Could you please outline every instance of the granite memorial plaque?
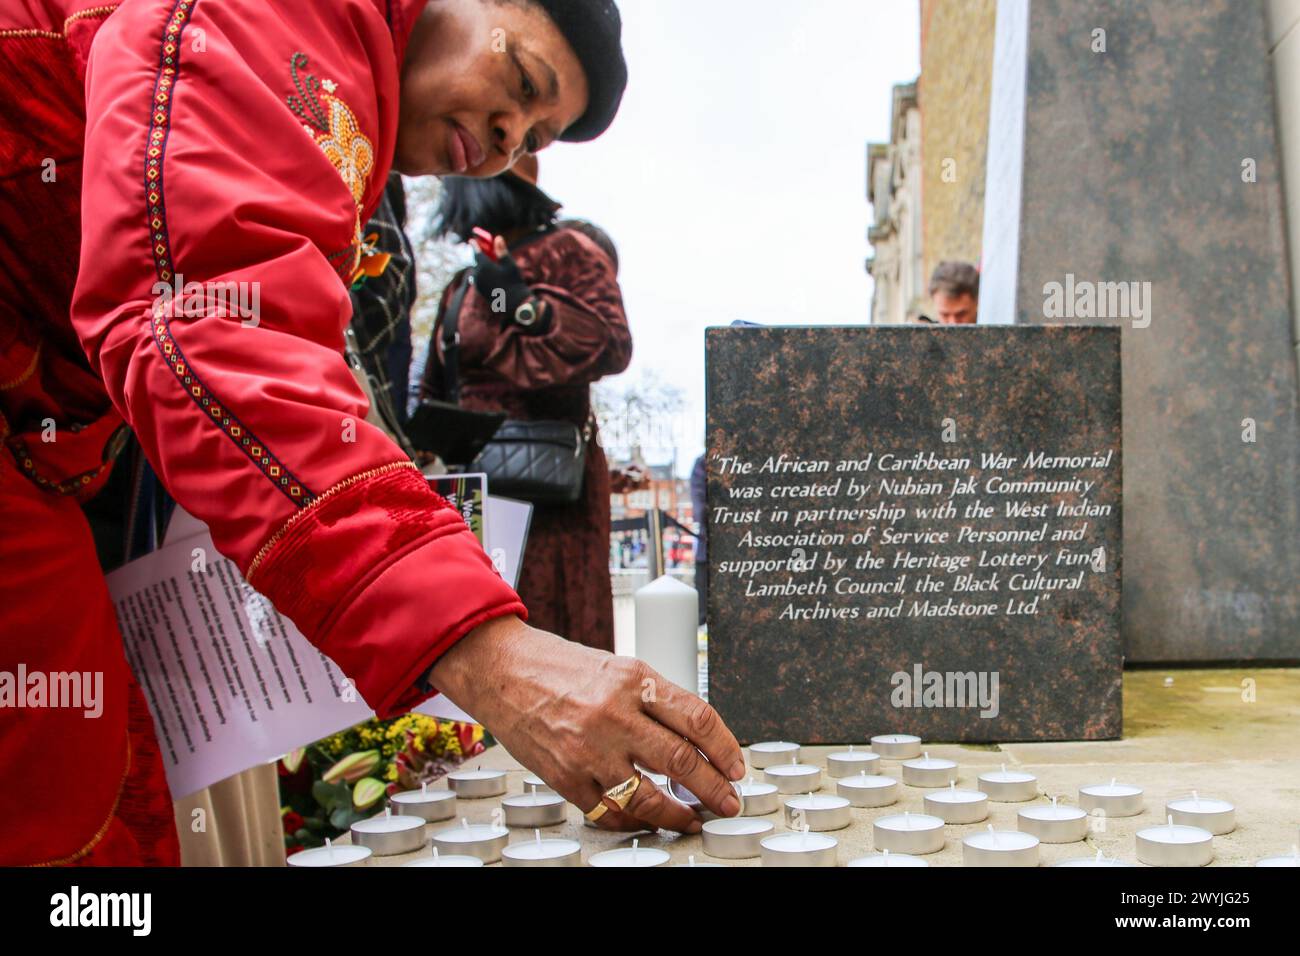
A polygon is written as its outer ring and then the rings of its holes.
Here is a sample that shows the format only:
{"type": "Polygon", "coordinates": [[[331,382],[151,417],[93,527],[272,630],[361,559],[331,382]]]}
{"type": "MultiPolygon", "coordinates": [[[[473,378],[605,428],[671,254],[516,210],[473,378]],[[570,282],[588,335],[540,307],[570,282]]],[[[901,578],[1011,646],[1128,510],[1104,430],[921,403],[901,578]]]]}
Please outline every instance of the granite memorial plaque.
{"type": "Polygon", "coordinates": [[[1121,413],[1119,329],[1106,327],[719,327],[706,332],[710,700],[742,742],[781,738],[807,743],[864,741],[874,734],[906,731],[930,740],[992,741],[1114,738],[1121,734],[1121,413]]]}

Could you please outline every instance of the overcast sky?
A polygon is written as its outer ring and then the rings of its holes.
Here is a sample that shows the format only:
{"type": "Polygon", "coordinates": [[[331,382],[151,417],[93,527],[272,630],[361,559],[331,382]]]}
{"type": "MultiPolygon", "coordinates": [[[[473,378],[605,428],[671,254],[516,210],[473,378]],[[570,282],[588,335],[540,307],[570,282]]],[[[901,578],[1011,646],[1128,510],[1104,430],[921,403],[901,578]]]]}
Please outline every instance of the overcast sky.
{"type": "MultiPolygon", "coordinates": [[[[685,392],[694,417],[679,427],[678,470],[687,469],[703,448],[704,328],[742,319],[763,323],[866,323],[872,286],[864,268],[869,207],[865,193],[866,143],[888,139],[892,84],[914,80],[919,71],[918,0],[620,0],[630,80],[619,116],[605,136],[589,144],[558,144],[540,154],[540,186],[566,205],[565,214],[590,219],[609,231],[620,249],[620,278],[634,343],[632,378],[650,369],[685,392]]],[[[666,460],[669,452],[646,451],[651,460],[666,460]]]]}

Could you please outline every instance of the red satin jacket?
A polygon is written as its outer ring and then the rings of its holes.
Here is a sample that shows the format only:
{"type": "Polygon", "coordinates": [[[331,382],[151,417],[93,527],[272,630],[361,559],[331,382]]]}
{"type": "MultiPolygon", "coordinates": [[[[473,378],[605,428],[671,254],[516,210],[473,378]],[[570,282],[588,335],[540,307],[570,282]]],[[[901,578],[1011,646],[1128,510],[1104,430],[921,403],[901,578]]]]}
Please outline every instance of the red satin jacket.
{"type": "Polygon", "coordinates": [[[362,256],[361,228],[379,202],[394,151],[400,65],[419,0],[125,0],[119,5],[83,0],[4,0],[0,5],[0,372],[0,437],[28,475],[51,493],[87,497],[104,481],[104,450],[122,419],[129,423],[171,495],[210,526],[217,547],[354,680],[361,695],[382,717],[400,713],[427,697],[416,681],[453,643],[485,619],[526,612],[458,516],[383,433],[365,422],[366,405],[341,353],[351,309],[347,288],[362,256]],[[61,426],[59,442],[41,443],[37,434],[48,417],[61,426]]]}

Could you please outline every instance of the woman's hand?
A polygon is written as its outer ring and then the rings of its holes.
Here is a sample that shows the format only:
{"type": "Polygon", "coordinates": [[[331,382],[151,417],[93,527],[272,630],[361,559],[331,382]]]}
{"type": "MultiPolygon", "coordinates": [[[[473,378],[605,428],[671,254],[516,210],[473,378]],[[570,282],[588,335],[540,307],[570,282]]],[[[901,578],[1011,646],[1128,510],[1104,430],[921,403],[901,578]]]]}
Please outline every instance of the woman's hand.
{"type": "MultiPolygon", "coordinates": [[[[664,774],[684,785],[715,813],[733,817],[741,808],[729,780],[740,780],[746,768],[739,745],[716,712],[699,697],[667,681],[642,662],[589,648],[533,628],[512,616],[491,620],[468,634],[440,659],[431,672],[433,684],[487,727],[509,752],[585,813],[601,802],[604,791],[637,773],[633,765],[664,774]]],[[[599,819],[599,826],[617,829],[661,828],[693,833],[700,829],[700,817],[644,779],[623,813],[612,808],[599,819]]]]}

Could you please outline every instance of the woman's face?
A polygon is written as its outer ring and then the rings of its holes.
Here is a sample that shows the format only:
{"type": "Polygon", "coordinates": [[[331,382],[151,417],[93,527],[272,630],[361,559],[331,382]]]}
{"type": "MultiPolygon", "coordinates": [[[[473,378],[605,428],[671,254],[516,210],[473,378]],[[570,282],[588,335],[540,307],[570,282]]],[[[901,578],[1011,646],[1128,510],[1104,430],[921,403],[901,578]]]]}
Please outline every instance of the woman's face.
{"type": "Polygon", "coordinates": [[[399,120],[393,168],[406,175],[459,175],[488,178],[508,169],[519,156],[545,148],[586,111],[588,95],[587,79],[574,52],[546,13],[527,0],[431,0],[422,11],[413,30],[402,69],[399,120]]]}

